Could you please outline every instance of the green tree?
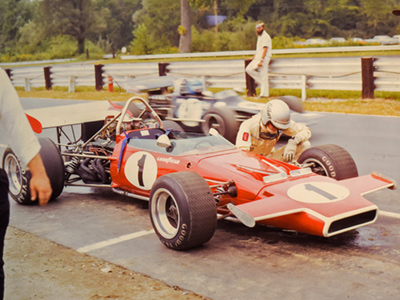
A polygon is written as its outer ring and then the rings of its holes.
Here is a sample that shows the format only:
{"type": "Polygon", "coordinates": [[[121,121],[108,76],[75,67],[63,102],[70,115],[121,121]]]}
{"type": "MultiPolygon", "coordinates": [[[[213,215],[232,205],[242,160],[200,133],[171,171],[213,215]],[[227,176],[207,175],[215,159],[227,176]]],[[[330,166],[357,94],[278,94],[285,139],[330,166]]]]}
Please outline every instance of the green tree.
{"type": "Polygon", "coordinates": [[[49,45],[49,39],[47,39],[44,29],[40,26],[33,20],[21,27],[19,31],[20,36],[16,45],[16,49],[17,49],[19,53],[33,54],[39,52],[44,52],[48,49],[49,45]]]}
{"type": "Polygon", "coordinates": [[[46,33],[51,36],[56,36],[60,34],[64,34],[72,36],[77,42],[77,53],[81,54],[85,52],[85,40],[90,34],[99,33],[106,28],[107,24],[103,22],[106,11],[97,9],[93,0],[42,0],[39,5],[40,22],[45,29],[46,33]]]}
{"type": "MultiPolygon", "coordinates": [[[[147,27],[147,32],[154,44],[153,49],[159,49],[165,53],[165,50],[178,45],[179,39],[178,27],[180,23],[180,3],[175,0],[142,0],[142,8],[136,11],[133,17],[137,29],[139,24],[143,24],[147,27]]],[[[134,39],[136,39],[135,32],[134,30],[134,39]]]]}
{"type": "Polygon", "coordinates": [[[400,2],[397,0],[388,0],[384,1],[368,0],[360,0],[361,5],[360,9],[362,16],[365,20],[366,25],[365,30],[371,34],[369,35],[384,34],[395,34],[395,30],[398,25],[398,19],[393,17],[391,13],[392,9],[400,7],[400,2]]]}
{"type": "Polygon", "coordinates": [[[133,33],[135,37],[135,39],[130,43],[131,52],[137,55],[143,55],[148,54],[154,51],[155,50],[154,41],[152,40],[152,36],[150,35],[149,34],[148,30],[145,24],[140,24],[134,31],[133,33]]]}
{"type": "MultiPolygon", "coordinates": [[[[109,51],[114,51],[128,45],[133,40],[133,32],[135,23],[133,21],[133,16],[135,12],[141,8],[141,0],[97,0],[96,2],[97,10],[102,11],[103,9],[104,15],[103,23],[106,24],[106,28],[100,33],[103,48],[109,51]]],[[[95,40],[95,35],[91,38],[95,40]]]]}
{"type": "MultiPolygon", "coordinates": [[[[200,32],[196,32],[194,37],[195,41],[195,47],[191,50],[198,51],[201,47],[199,43],[203,38],[207,44],[206,48],[213,48],[209,51],[223,51],[231,49],[232,40],[236,39],[238,35],[234,36],[233,32],[229,32],[235,29],[236,26],[245,23],[244,17],[250,6],[257,0],[188,0],[192,11],[196,16],[197,24],[196,29],[200,32]],[[227,16],[227,20],[223,26],[222,24],[222,32],[217,29],[221,26],[217,24],[214,25],[215,31],[215,35],[209,33],[198,25],[202,23],[200,19],[208,15],[222,15],[227,16]]],[[[187,9],[185,14],[189,13],[187,9]]]]}
{"type": "Polygon", "coordinates": [[[9,51],[15,47],[16,43],[20,36],[19,28],[20,29],[31,20],[33,16],[34,4],[30,2],[23,0],[0,0],[0,52],[9,51]]]}

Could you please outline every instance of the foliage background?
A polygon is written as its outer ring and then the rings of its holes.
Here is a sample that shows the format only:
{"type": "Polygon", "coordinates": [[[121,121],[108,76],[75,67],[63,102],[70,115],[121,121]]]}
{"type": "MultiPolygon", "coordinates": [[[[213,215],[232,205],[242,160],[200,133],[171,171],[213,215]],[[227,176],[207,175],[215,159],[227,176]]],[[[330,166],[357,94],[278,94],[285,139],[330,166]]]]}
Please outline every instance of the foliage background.
{"type": "MultiPolygon", "coordinates": [[[[0,0],[0,62],[77,57],[87,57],[90,52],[90,59],[102,57],[104,53],[118,53],[124,46],[131,54],[173,53],[179,51],[179,37],[185,29],[181,26],[181,1],[174,0],[0,0]]],[[[348,38],[353,37],[370,38],[376,35],[391,35],[400,34],[400,18],[391,14],[391,9],[400,8],[400,0],[387,0],[383,1],[369,0],[183,0],[190,3],[190,10],[192,38],[191,52],[245,50],[254,49],[256,38],[253,25],[258,21],[266,22],[267,30],[273,39],[273,48],[288,48],[295,47],[294,42],[314,37],[329,38],[337,36],[348,38]],[[207,17],[216,14],[226,16],[226,20],[217,26],[207,23],[207,17]]]]}

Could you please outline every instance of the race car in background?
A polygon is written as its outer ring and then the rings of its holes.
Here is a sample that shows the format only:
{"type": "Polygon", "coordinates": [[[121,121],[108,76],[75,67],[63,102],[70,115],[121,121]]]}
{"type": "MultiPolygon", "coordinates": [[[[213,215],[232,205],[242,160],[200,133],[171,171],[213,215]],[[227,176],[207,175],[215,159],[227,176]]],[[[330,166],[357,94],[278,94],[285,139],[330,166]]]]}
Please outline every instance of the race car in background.
{"type": "MultiPolygon", "coordinates": [[[[119,83],[122,88],[131,93],[138,93],[147,92],[149,103],[161,118],[163,120],[172,120],[176,122],[186,131],[208,133],[210,128],[214,128],[223,136],[231,142],[235,143],[236,137],[240,124],[254,115],[260,112],[265,103],[252,102],[244,99],[235,90],[224,90],[216,93],[206,90],[206,84],[204,79],[192,78],[188,79],[168,76],[145,79],[129,79],[119,83]],[[166,92],[173,87],[173,93],[166,92]]],[[[294,117],[295,121],[309,124],[310,120],[302,116],[303,108],[302,101],[298,97],[292,96],[282,96],[278,98],[284,101],[293,112],[297,112],[294,117]]]]}
{"type": "MultiPolygon", "coordinates": [[[[327,237],[343,233],[375,222],[378,215],[378,207],[363,197],[367,193],[384,188],[394,188],[394,182],[377,173],[373,173],[359,177],[356,165],[350,154],[344,149],[335,145],[321,145],[306,150],[297,161],[286,163],[238,149],[211,127],[208,134],[184,132],[176,122],[161,119],[147,101],[138,97],[131,97],[123,107],[104,101],[28,111],[37,128],[38,122],[45,128],[57,128],[58,134],[67,135],[67,128],[75,124],[81,127],[81,137],[77,139],[72,132],[69,137],[57,137],[57,144],[48,138],[40,138],[41,154],[53,188],[53,199],[61,194],[64,186],[85,186],[111,189],[118,194],[149,202],[150,220],[159,239],[166,247],[176,250],[184,250],[204,244],[211,239],[216,229],[218,219],[233,219],[253,228],[257,224],[277,227],[327,237]]],[[[3,167],[7,173],[10,183],[10,196],[21,204],[31,204],[29,189],[30,172],[21,167],[18,157],[8,148],[3,155],[3,167]]]]}

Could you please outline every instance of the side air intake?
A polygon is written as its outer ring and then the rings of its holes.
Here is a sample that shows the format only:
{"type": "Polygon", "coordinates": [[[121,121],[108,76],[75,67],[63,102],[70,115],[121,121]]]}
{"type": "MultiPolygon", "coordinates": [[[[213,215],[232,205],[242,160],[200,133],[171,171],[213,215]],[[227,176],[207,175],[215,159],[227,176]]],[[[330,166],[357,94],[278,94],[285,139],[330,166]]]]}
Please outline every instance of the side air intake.
{"type": "Polygon", "coordinates": [[[373,210],[366,212],[355,215],[332,222],[329,228],[328,233],[330,234],[347,229],[348,228],[357,227],[370,222],[374,221],[377,215],[377,210],[373,210]]]}

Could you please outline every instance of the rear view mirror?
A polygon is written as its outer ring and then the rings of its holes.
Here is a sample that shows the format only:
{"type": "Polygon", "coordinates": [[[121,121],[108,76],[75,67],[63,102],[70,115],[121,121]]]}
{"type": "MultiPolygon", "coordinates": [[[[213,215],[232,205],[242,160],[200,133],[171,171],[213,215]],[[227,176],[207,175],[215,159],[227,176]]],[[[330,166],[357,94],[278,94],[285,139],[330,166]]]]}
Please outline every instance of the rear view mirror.
{"type": "Polygon", "coordinates": [[[221,134],[214,128],[210,128],[209,133],[209,135],[214,136],[218,136],[221,134]]]}
{"type": "Polygon", "coordinates": [[[157,144],[159,147],[163,147],[166,148],[171,147],[171,142],[169,138],[166,134],[164,134],[160,135],[157,139],[157,144]]]}

